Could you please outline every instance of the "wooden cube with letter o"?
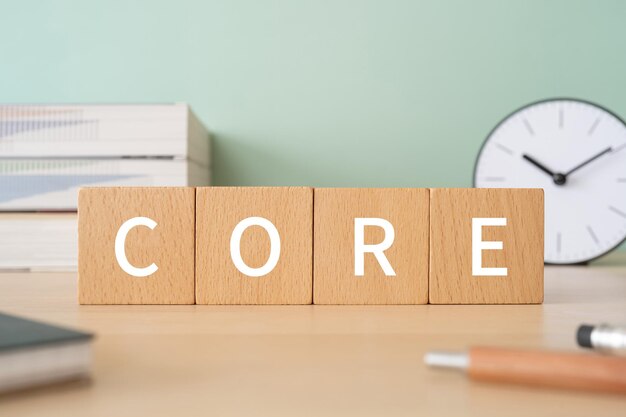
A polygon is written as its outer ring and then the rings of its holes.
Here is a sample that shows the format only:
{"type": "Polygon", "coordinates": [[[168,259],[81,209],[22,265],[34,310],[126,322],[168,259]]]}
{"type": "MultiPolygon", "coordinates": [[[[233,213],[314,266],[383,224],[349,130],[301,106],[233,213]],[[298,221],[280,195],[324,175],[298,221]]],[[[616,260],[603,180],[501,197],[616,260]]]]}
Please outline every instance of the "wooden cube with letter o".
{"type": "Polygon", "coordinates": [[[194,276],[193,259],[195,236],[195,189],[183,187],[105,187],[99,188],[84,188],[80,190],[78,207],[79,231],[79,303],[84,304],[194,304],[194,276]]]}
{"type": "Polygon", "coordinates": [[[390,188],[386,189],[353,189],[315,188],[314,196],[314,304],[426,304],[428,300],[428,255],[429,189],[390,188]]]}
{"type": "Polygon", "coordinates": [[[208,187],[197,188],[196,253],[196,304],[312,304],[312,264],[313,190],[307,187],[208,187]]]}
{"type": "Polygon", "coordinates": [[[544,213],[543,190],[539,189],[431,189],[429,303],[434,304],[533,304],[543,302],[544,230],[544,213]]]}

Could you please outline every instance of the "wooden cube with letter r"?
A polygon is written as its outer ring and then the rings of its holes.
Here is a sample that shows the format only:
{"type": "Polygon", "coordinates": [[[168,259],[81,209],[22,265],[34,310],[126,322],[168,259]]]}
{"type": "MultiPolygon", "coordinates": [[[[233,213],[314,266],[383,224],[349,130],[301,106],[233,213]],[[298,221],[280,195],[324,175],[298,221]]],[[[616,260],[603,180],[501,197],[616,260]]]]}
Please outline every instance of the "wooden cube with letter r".
{"type": "Polygon", "coordinates": [[[79,193],[78,213],[79,225],[79,303],[84,304],[194,304],[195,189],[188,187],[102,187],[81,189],[79,193]]]}
{"type": "Polygon", "coordinates": [[[428,300],[428,257],[429,189],[350,189],[316,188],[314,192],[314,304],[426,304],[428,300]]]}
{"type": "Polygon", "coordinates": [[[544,208],[543,189],[431,189],[429,303],[434,304],[528,304],[543,303],[544,234],[544,208]]]}
{"type": "Polygon", "coordinates": [[[312,264],[313,190],[307,187],[202,187],[197,189],[196,286],[196,304],[312,304],[312,264]]]}

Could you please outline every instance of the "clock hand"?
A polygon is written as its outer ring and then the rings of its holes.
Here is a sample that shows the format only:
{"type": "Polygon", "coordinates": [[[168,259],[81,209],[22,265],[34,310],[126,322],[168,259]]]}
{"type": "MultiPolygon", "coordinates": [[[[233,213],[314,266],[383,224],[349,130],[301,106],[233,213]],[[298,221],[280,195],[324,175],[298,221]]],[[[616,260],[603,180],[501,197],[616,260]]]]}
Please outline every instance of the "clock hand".
{"type": "Polygon", "coordinates": [[[553,180],[556,185],[564,185],[566,181],[566,175],[560,173],[556,173],[551,170],[540,163],[532,157],[526,154],[523,154],[522,157],[529,162],[552,177],[553,180]]]}
{"type": "Polygon", "coordinates": [[[529,162],[552,177],[556,174],[555,173],[530,156],[526,154],[523,154],[522,157],[529,162]]]}
{"type": "Polygon", "coordinates": [[[581,163],[570,170],[564,174],[566,177],[581,168],[600,157],[605,154],[612,152],[613,148],[609,147],[604,150],[590,158],[581,163]]]}

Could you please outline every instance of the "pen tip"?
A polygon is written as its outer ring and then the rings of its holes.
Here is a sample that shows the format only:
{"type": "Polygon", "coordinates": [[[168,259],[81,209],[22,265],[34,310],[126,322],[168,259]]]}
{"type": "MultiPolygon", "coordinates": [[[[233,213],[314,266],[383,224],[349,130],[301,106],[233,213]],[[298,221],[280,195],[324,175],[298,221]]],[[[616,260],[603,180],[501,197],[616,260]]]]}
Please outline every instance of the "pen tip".
{"type": "Polygon", "coordinates": [[[427,353],[424,357],[424,361],[427,366],[433,367],[437,367],[461,369],[467,369],[469,366],[469,357],[467,353],[459,352],[453,352],[433,351],[427,353]]]}

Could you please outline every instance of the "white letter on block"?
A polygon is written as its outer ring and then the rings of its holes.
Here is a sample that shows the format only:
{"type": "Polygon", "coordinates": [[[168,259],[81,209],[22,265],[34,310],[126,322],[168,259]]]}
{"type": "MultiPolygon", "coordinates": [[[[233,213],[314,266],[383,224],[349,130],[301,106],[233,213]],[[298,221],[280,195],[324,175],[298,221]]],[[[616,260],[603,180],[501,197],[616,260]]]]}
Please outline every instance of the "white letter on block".
{"type": "Polygon", "coordinates": [[[143,268],[136,268],[130,264],[126,256],[125,247],[125,243],[127,235],[131,229],[137,226],[145,226],[153,230],[158,225],[155,221],[146,217],[135,217],[128,220],[122,224],[117,233],[115,241],[115,253],[118,264],[127,274],[137,277],[146,277],[152,274],[158,270],[157,265],[153,263],[147,267],[143,268]]]}
{"type": "Polygon", "coordinates": [[[355,234],[354,250],[355,262],[355,276],[364,276],[364,255],[366,252],[373,253],[383,270],[386,276],[395,276],[396,274],[383,252],[391,247],[395,238],[395,232],[392,224],[387,220],[380,218],[355,218],[355,234]],[[385,232],[385,236],[382,243],[372,245],[364,245],[364,232],[365,226],[377,226],[382,228],[385,232]]]}
{"type": "Polygon", "coordinates": [[[507,218],[472,218],[472,276],[507,276],[508,272],[507,268],[482,268],[482,250],[503,250],[503,243],[500,241],[482,241],[482,226],[506,226],[507,222],[507,218]]]}
{"type": "Polygon", "coordinates": [[[255,277],[260,277],[268,274],[274,269],[278,262],[281,248],[280,237],[278,231],[272,222],[262,217],[250,217],[243,220],[237,224],[232,233],[230,243],[230,248],[231,258],[234,264],[239,271],[248,276],[255,277]],[[259,226],[265,229],[269,236],[270,240],[270,254],[268,260],[262,267],[256,268],[252,268],[245,264],[241,256],[240,243],[243,232],[249,227],[255,225],[259,226]]]}

